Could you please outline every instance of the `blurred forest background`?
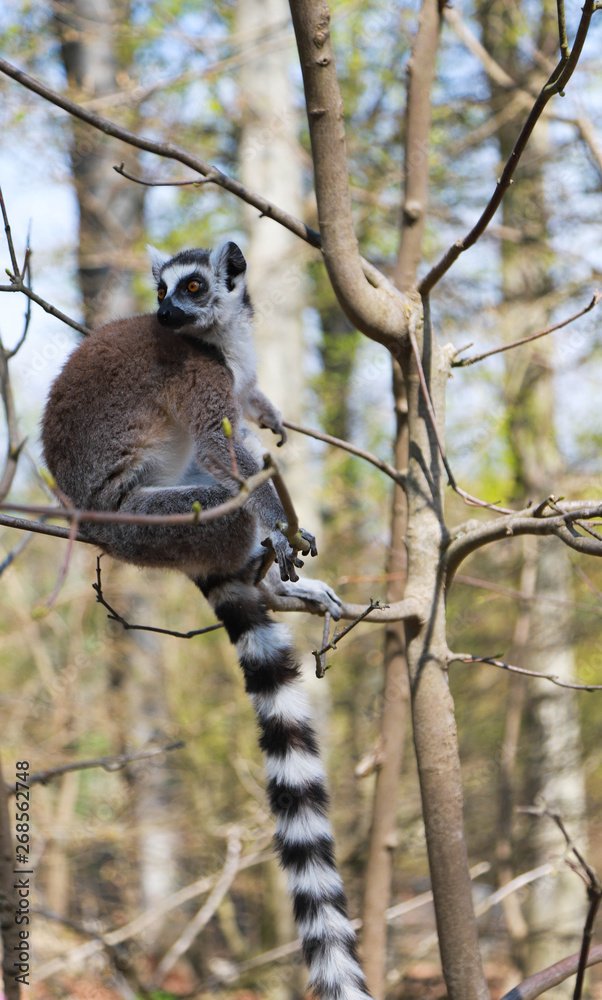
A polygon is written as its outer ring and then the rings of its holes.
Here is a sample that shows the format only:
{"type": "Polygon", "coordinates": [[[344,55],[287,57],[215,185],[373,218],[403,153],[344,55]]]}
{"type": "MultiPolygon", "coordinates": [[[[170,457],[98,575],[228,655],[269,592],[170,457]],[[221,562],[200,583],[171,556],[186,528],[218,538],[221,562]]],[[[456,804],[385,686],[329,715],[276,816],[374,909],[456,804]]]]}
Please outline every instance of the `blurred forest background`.
{"type": "MultiPolygon", "coordinates": [[[[296,937],[281,874],[269,850],[272,832],[253,720],[233,651],[220,631],[188,640],[121,629],[94,600],[95,551],[76,545],[65,583],[47,608],[65,553],[65,541],[0,529],[1,723],[4,779],[14,782],[14,762],[29,759],[32,772],[183,742],[182,746],[109,772],[99,767],[65,773],[32,788],[35,998],[202,997],[290,1000],[301,995],[304,976],[298,952],[269,955],[296,937]],[[213,914],[181,955],[171,951],[222,876],[233,873],[213,914]]],[[[317,252],[225,192],[210,186],[172,186],[191,175],[184,169],[110,140],[2,77],[0,180],[20,260],[31,220],[33,290],[87,326],[155,307],[144,242],[171,251],[235,238],[247,256],[255,306],[260,385],[286,417],[390,458],[394,422],[389,355],[352,329],[337,305],[317,252]],[[168,186],[140,186],[112,170],[123,161],[127,172],[168,186]]],[[[161,0],[56,0],[52,3],[7,1],[0,18],[3,55],[109,120],[196,153],[312,225],[317,225],[302,88],[288,6],[283,0],[161,0]]],[[[538,875],[480,917],[485,968],[495,996],[520,978],[578,948],[585,911],[585,887],[564,862],[564,841],[551,821],[515,811],[541,796],[559,812],[591,863],[602,867],[602,692],[582,693],[481,665],[451,667],[465,782],[465,816],[477,903],[524,871],[538,875]]],[[[566,96],[553,101],[537,128],[508,196],[478,249],[463,256],[439,286],[431,306],[439,339],[484,350],[535,332],[584,308],[602,277],[602,75],[597,24],[566,96]]],[[[475,495],[518,504],[552,494],[599,497],[601,427],[596,399],[602,388],[602,336],[598,309],[555,334],[456,372],[448,394],[448,454],[457,479],[475,495]]],[[[446,11],[439,55],[430,156],[431,187],[425,258],[432,262],[479,215],[558,48],[556,7],[547,1],[492,0],[446,11]]],[[[472,557],[458,576],[448,602],[452,649],[491,656],[583,684],[602,684],[602,565],[552,542],[511,538],[472,557]]],[[[363,255],[390,274],[399,245],[406,66],[417,23],[417,4],[334,2],[332,31],[345,107],[355,225],[363,255]]],[[[383,697],[384,627],[361,625],[340,645],[325,680],[314,679],[311,649],[321,645],[322,620],[299,615],[294,622],[331,777],[339,857],[354,916],[360,914],[373,808],[383,697]]],[[[351,601],[386,600],[401,572],[388,549],[391,481],[359,458],[291,431],[281,458],[303,524],[318,535],[320,558],[307,568],[351,601]]],[[[26,339],[9,363],[20,434],[28,436],[10,496],[22,502],[49,502],[39,475],[38,421],[48,385],[79,335],[34,305],[26,339]]],[[[185,580],[119,565],[103,559],[102,581],[106,599],[129,621],[187,632],[213,620],[185,580]]],[[[389,920],[385,991],[389,998],[444,996],[431,904],[420,898],[389,920]]],[[[398,717],[402,765],[394,842],[391,905],[410,902],[430,889],[410,729],[398,717]]],[[[25,299],[6,294],[0,298],[0,331],[6,352],[21,342],[25,299]]],[[[466,520],[466,506],[450,492],[448,523],[466,520]]],[[[580,5],[567,2],[568,26],[574,27],[580,5]]],[[[592,972],[591,995],[602,998],[602,981],[592,972]]]]}

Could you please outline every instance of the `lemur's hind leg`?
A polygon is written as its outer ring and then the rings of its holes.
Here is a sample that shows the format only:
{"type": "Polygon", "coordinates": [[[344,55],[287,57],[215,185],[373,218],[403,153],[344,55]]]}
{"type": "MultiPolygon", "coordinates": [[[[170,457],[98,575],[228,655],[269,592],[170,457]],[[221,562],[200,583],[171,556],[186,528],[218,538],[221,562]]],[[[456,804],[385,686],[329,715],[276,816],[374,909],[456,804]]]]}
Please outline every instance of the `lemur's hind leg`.
{"type": "MultiPolygon", "coordinates": [[[[256,515],[245,506],[213,520],[182,525],[164,524],[90,524],[85,532],[111,555],[137,565],[177,569],[192,577],[213,572],[216,566],[235,572],[241,571],[247,564],[252,552],[258,548],[259,532],[256,515]]],[[[216,482],[210,486],[195,486],[139,488],[131,492],[119,507],[119,513],[154,515],[191,514],[194,503],[200,503],[202,511],[217,507],[233,497],[232,490],[216,482]]]]}

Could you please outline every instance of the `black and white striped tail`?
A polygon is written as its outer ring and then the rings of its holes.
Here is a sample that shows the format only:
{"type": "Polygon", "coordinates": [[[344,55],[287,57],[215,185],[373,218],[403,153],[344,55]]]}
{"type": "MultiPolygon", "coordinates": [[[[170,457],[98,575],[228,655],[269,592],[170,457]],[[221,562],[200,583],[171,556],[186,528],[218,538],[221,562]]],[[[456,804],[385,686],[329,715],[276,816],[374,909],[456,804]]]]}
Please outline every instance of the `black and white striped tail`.
{"type": "Polygon", "coordinates": [[[346,899],[334,857],[334,840],[327,816],[328,794],[316,736],[312,727],[288,628],[270,619],[257,588],[237,580],[214,579],[197,581],[236,648],[245,679],[246,689],[254,706],[260,729],[260,746],[264,752],[270,802],[277,822],[275,841],[282,865],[287,874],[297,925],[309,971],[309,986],[320,1000],[370,1000],[363,973],[357,958],[355,933],[346,914],[346,899]]]}

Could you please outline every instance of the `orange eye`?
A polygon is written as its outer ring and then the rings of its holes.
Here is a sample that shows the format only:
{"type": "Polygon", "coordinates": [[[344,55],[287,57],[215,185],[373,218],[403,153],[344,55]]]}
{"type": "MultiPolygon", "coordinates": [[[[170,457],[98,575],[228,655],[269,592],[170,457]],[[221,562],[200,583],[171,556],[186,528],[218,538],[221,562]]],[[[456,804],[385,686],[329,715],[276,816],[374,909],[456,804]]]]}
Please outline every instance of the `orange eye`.
{"type": "Polygon", "coordinates": [[[192,293],[195,293],[199,291],[200,286],[199,282],[195,280],[188,281],[187,290],[192,293]]]}
{"type": "Polygon", "coordinates": [[[157,297],[160,301],[164,299],[166,292],[164,288],[159,288],[157,292],[157,297]]]}

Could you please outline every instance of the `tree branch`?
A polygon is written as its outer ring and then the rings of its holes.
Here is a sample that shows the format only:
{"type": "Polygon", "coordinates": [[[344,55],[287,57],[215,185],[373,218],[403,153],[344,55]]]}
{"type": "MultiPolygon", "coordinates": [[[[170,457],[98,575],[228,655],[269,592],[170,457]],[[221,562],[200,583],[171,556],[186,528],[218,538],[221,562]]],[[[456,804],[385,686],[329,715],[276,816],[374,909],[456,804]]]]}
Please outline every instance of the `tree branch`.
{"type": "Polygon", "coordinates": [[[283,420],[284,427],[306,435],[346,451],[351,454],[363,459],[373,465],[392,479],[401,487],[405,488],[406,477],[404,472],[396,469],[390,464],[367,451],[351,443],[316,430],[289,421],[283,420]]]}
{"type": "Polygon", "coordinates": [[[491,665],[513,673],[537,678],[547,680],[559,687],[591,692],[594,691],[602,690],[602,685],[584,685],[562,681],[555,675],[542,673],[513,665],[492,657],[476,656],[471,654],[453,653],[449,652],[449,662],[474,663],[482,663],[491,665]]]}
{"type": "Polygon", "coordinates": [[[311,651],[316,661],[316,676],[320,678],[324,677],[326,671],[330,665],[326,665],[323,658],[328,650],[336,650],[338,643],[342,639],[362,621],[366,619],[374,609],[388,609],[389,605],[381,605],[379,601],[374,601],[371,597],[369,606],[359,615],[342,631],[334,634],[331,640],[327,642],[328,638],[326,631],[325,636],[321,649],[311,651]]]}
{"type": "Polygon", "coordinates": [[[555,535],[571,548],[582,553],[602,557],[602,542],[597,538],[585,538],[577,533],[574,524],[583,521],[602,517],[602,504],[598,502],[588,502],[564,503],[565,512],[548,516],[543,513],[548,502],[547,500],[542,504],[512,513],[495,521],[481,523],[473,521],[455,530],[453,538],[446,550],[444,558],[447,572],[447,585],[449,586],[458,567],[465,558],[473,552],[489,543],[513,536],[528,534],[539,535],[555,535]]]}
{"type": "MultiPolygon", "coordinates": [[[[241,200],[258,209],[260,216],[272,219],[315,248],[321,249],[321,235],[292,215],[225,174],[216,167],[194,156],[172,143],[162,143],[136,134],[63,96],[17,68],[5,59],[0,58],[0,71],[44,99],[100,131],[129,145],[188,166],[205,178],[233,194],[241,200]]],[[[395,301],[397,294],[385,275],[367,260],[360,258],[362,272],[371,288],[380,289],[385,301],[395,301]]],[[[8,287],[0,288],[3,291],[22,291],[45,308],[49,305],[25,288],[8,287]]],[[[89,332],[50,307],[49,311],[85,334],[89,332]]]]}
{"type": "Polygon", "coordinates": [[[590,302],[581,310],[566,319],[533,334],[529,335],[507,344],[502,345],[477,355],[460,360],[452,362],[452,367],[466,367],[493,355],[507,351],[545,336],[568,325],[593,309],[598,303],[602,297],[602,294],[596,289],[590,302]]]}
{"type": "MultiPolygon", "coordinates": [[[[81,510],[71,507],[67,508],[49,507],[34,505],[21,505],[8,502],[0,503],[0,509],[4,509],[56,518],[62,518],[72,521],[91,523],[105,523],[163,525],[199,524],[220,518],[242,507],[253,492],[269,479],[278,475],[278,470],[266,454],[266,464],[263,469],[242,481],[240,490],[236,495],[218,506],[185,514],[160,515],[142,514],[128,514],[112,511],[81,510]]],[[[82,540],[77,533],[75,539],[82,540]]],[[[71,538],[68,532],[64,537],[71,538]]]]}
{"type": "MultiPolygon", "coordinates": [[[[101,767],[106,771],[111,772],[121,770],[129,763],[158,756],[173,750],[184,748],[186,744],[182,741],[177,741],[164,747],[156,747],[115,756],[108,756],[82,761],[76,761],[32,774],[28,779],[28,785],[37,783],[45,785],[51,780],[68,772],[101,767]]],[[[9,795],[15,795],[17,785],[11,785],[6,787],[9,795]]]]}
{"type": "Polygon", "coordinates": [[[30,288],[25,284],[22,278],[18,278],[9,285],[0,286],[0,293],[20,292],[39,305],[48,313],[84,335],[89,335],[92,331],[85,326],[72,319],[54,306],[38,295],[30,288]]]}
{"type": "Polygon", "coordinates": [[[102,591],[101,578],[101,568],[100,564],[101,554],[97,558],[97,566],[96,570],[97,580],[92,586],[96,594],[96,601],[109,611],[107,618],[121,624],[125,631],[134,630],[139,630],[168,635],[178,638],[188,639],[217,630],[223,627],[223,623],[219,622],[201,629],[193,630],[184,633],[156,627],[132,624],[125,620],[106,600],[102,591]]]}
{"type": "Polygon", "coordinates": [[[339,88],[329,30],[330,13],[326,0],[294,0],[290,5],[302,70],[311,143],[320,230],[324,259],[332,285],[341,306],[352,324],[368,336],[390,348],[401,340],[407,331],[411,301],[388,284],[376,289],[365,277],[353,224],[345,143],[343,104],[339,88]]]}
{"type": "Polygon", "coordinates": [[[578,63],[596,5],[594,0],[585,0],[572,51],[567,59],[562,55],[560,60],[541,90],[524,124],[491,198],[478,221],[466,237],[457,240],[422,280],[417,288],[423,294],[427,295],[460,255],[476,243],[497,211],[510,184],[523,152],[546,105],[553,95],[561,93],[569,81],[578,63]]]}

